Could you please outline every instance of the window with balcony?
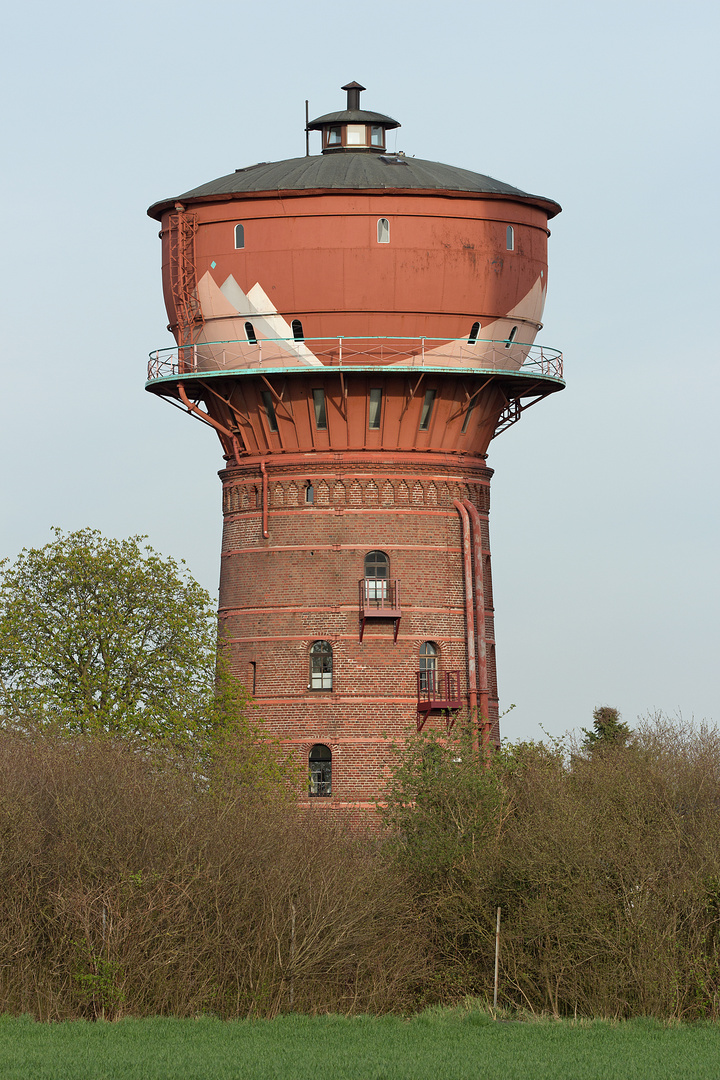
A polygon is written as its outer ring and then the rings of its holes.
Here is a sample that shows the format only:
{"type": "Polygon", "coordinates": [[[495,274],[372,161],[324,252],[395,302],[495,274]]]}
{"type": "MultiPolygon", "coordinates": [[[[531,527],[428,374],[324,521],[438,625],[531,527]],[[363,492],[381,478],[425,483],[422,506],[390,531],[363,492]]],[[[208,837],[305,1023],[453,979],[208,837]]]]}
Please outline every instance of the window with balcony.
{"type": "Polygon", "coordinates": [[[364,560],[364,577],[359,580],[359,598],[360,642],[362,642],[367,620],[393,620],[394,628],[393,640],[397,643],[397,638],[401,613],[399,580],[389,577],[390,564],[388,556],[380,550],[373,550],[366,554],[364,560]]]}
{"type": "Polygon", "coordinates": [[[234,234],[234,241],[235,249],[244,249],[244,228],[243,224],[239,223],[235,225],[234,234]]]}
{"type": "Polygon", "coordinates": [[[387,597],[389,573],[389,558],[383,551],[371,551],[365,556],[364,565],[367,598],[370,603],[382,603],[387,597]]]}
{"type": "Polygon", "coordinates": [[[323,744],[315,744],[312,748],[309,755],[309,796],[314,797],[329,797],[332,793],[332,754],[330,748],[323,744]]]}
{"type": "Polygon", "coordinates": [[[321,640],[314,642],[310,650],[310,690],[332,690],[333,682],[333,662],[332,647],[329,641],[321,640]]]}

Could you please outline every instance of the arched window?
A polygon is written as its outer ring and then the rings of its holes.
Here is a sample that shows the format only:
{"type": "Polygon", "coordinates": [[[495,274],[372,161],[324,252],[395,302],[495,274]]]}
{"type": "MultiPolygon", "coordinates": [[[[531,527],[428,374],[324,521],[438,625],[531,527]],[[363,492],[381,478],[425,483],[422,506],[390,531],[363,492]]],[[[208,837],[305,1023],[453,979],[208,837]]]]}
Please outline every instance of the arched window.
{"type": "Polygon", "coordinates": [[[310,651],[310,690],[331,690],[333,681],[333,664],[332,647],[329,641],[322,640],[313,642],[310,651]]]}
{"type": "Polygon", "coordinates": [[[246,336],[249,343],[254,345],[257,344],[257,340],[254,329],[253,324],[247,320],[244,325],[246,336]]]}
{"type": "Polygon", "coordinates": [[[468,340],[468,345],[474,345],[477,341],[478,336],[480,329],[480,322],[476,320],[472,325],[470,333],[468,340]]]}
{"type": "Polygon", "coordinates": [[[364,562],[364,569],[366,601],[380,603],[387,598],[389,571],[389,558],[383,551],[375,550],[366,554],[364,562]]]}
{"type": "Polygon", "coordinates": [[[314,488],[311,481],[308,480],[305,489],[305,503],[309,505],[314,505],[314,488]]]}
{"type": "Polygon", "coordinates": [[[304,340],[304,334],[302,324],[300,320],[294,319],[291,325],[292,330],[294,339],[300,341],[304,340]]]}
{"type": "Polygon", "coordinates": [[[514,250],[514,229],[512,225],[508,225],[506,229],[506,249],[510,251],[514,250]]]}
{"type": "Polygon", "coordinates": [[[332,771],[332,755],[329,747],[323,744],[315,744],[312,748],[309,755],[309,795],[317,797],[329,797],[332,793],[331,777],[332,771]]]}
{"type": "Polygon", "coordinates": [[[235,227],[234,233],[235,245],[235,249],[244,249],[244,228],[243,224],[239,223],[235,227]]]}
{"type": "Polygon", "coordinates": [[[389,220],[385,218],[379,218],[377,224],[377,237],[378,243],[390,243],[390,231],[389,220]]]}
{"type": "Polygon", "coordinates": [[[511,330],[505,345],[505,349],[509,349],[511,345],[515,338],[518,328],[516,325],[511,330]]]}
{"type": "Polygon", "coordinates": [[[421,644],[419,661],[420,675],[420,689],[425,692],[429,691],[434,692],[436,688],[437,664],[438,649],[435,643],[431,641],[426,641],[421,644]]]}

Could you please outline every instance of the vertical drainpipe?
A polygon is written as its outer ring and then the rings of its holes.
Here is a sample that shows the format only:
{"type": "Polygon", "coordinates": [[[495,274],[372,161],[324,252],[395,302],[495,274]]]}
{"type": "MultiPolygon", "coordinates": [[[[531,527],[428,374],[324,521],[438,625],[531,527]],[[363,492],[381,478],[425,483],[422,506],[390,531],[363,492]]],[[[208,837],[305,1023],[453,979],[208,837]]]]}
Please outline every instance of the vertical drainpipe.
{"type": "Polygon", "coordinates": [[[264,459],[260,463],[260,468],[262,476],[262,532],[263,538],[268,538],[269,534],[268,529],[268,485],[266,469],[264,459]]]}
{"type": "Polygon", "coordinates": [[[452,500],[460,516],[462,527],[462,544],[464,579],[466,636],[468,671],[469,703],[470,713],[474,731],[476,728],[477,700],[476,684],[477,686],[475,643],[474,615],[473,608],[472,560],[470,523],[467,511],[463,503],[458,500],[452,500]]]}
{"type": "Polygon", "coordinates": [[[474,542],[474,577],[476,618],[478,653],[478,686],[480,717],[482,728],[482,745],[488,751],[490,731],[487,653],[485,626],[485,598],[482,547],[481,518],[476,508],[471,501],[466,499],[464,505],[468,512],[472,523],[474,542]]]}

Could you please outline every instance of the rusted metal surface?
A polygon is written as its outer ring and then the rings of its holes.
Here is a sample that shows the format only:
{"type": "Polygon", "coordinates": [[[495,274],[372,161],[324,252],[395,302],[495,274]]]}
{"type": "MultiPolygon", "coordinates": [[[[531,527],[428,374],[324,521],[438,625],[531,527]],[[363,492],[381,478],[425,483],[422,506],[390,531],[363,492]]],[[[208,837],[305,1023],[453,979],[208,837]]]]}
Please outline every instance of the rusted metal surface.
{"type": "Polygon", "coordinates": [[[175,312],[175,332],[180,346],[190,346],[202,328],[204,320],[201,306],[197,298],[196,279],[195,237],[198,225],[197,213],[187,211],[181,203],[175,203],[175,212],[170,214],[168,219],[169,261],[169,281],[175,312]]]}
{"type": "Polygon", "coordinates": [[[485,625],[485,598],[482,543],[481,518],[476,508],[470,500],[463,500],[472,524],[473,540],[473,555],[478,663],[477,669],[478,679],[478,700],[483,747],[488,747],[490,729],[488,679],[487,648],[485,625]]]}
{"type": "Polygon", "coordinates": [[[467,510],[463,502],[455,499],[453,503],[458,512],[461,521],[465,607],[466,652],[467,657],[469,709],[471,718],[475,719],[477,711],[477,679],[473,593],[473,572],[470,521],[467,510]]]}
{"type": "Polygon", "coordinates": [[[265,462],[261,460],[260,465],[262,480],[262,526],[263,538],[268,538],[269,534],[268,527],[268,483],[265,462]]]}

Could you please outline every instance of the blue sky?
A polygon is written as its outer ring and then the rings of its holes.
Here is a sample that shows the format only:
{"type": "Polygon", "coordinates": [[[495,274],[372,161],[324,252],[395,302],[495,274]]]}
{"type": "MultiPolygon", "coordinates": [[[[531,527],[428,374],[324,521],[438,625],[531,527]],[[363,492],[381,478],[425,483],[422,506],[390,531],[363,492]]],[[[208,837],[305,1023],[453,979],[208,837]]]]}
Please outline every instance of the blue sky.
{"type": "Polygon", "coordinates": [[[492,443],[488,462],[495,470],[491,522],[500,686],[507,738],[529,738],[590,724],[596,704],[612,703],[629,723],[655,709],[718,721],[718,422],[718,193],[718,7],[709,3],[472,3],[294,4],[197,6],[151,1],[119,5],[30,3],[5,15],[2,299],[4,303],[1,556],[47,542],[52,524],[71,529],[91,525],[110,535],[147,534],[157,550],[182,558],[211,593],[217,590],[220,538],[220,448],[212,433],[142,391],[148,351],[171,344],[162,301],[157,224],[144,215],[149,204],[245,165],[304,154],[304,100],[314,116],[343,106],[342,83],[356,79],[368,88],[362,102],[401,121],[394,147],[423,158],[463,166],[560,201],[564,211],[552,224],[548,302],[541,342],[564,349],[568,386],[492,443]]]}

